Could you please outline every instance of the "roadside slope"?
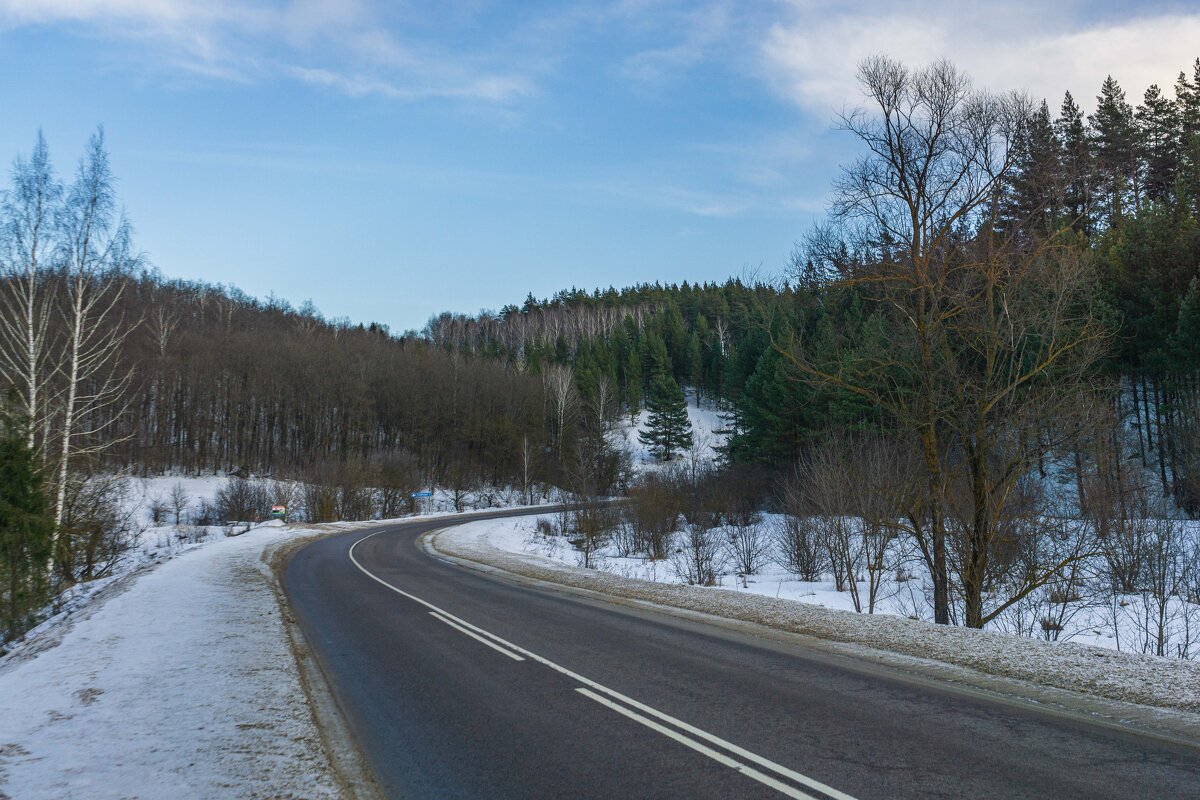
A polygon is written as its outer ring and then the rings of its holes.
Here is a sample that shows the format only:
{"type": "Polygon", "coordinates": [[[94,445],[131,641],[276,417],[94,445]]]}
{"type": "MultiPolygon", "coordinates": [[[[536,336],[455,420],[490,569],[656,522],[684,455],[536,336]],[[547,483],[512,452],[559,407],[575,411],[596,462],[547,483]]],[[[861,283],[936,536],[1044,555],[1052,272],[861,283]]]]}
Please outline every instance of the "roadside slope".
{"type": "Polygon", "coordinates": [[[1200,740],[1200,663],[1147,656],[1070,643],[1053,643],[1002,634],[925,623],[896,616],[868,615],[729,590],[643,581],[574,566],[533,553],[519,553],[499,548],[488,538],[496,523],[478,522],[446,529],[429,538],[429,545],[437,553],[530,578],[611,596],[761,625],[846,646],[872,649],[872,658],[880,652],[937,662],[982,674],[1129,704],[1163,709],[1162,713],[1179,716],[1179,725],[1200,740]]]}
{"type": "Polygon", "coordinates": [[[269,527],[191,550],[153,569],[122,580],[118,590],[0,660],[0,798],[90,797],[99,798],[154,797],[338,798],[338,785],[307,703],[263,553],[268,547],[298,535],[295,531],[269,527]]]}

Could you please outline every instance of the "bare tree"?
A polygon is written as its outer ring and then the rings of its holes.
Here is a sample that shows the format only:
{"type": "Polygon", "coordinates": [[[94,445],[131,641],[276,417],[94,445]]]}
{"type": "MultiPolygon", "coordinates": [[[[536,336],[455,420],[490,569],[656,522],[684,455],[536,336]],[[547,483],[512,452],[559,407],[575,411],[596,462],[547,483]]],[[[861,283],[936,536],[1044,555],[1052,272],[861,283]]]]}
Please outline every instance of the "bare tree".
{"type": "Polygon", "coordinates": [[[165,356],[170,344],[171,337],[179,325],[179,319],[169,308],[159,305],[148,318],[147,322],[150,336],[160,357],[165,356]]]}
{"type": "Polygon", "coordinates": [[[522,503],[527,506],[532,504],[533,469],[536,452],[534,446],[531,442],[528,434],[525,434],[522,439],[520,458],[521,462],[522,503]]]}
{"type": "Polygon", "coordinates": [[[181,482],[177,482],[172,487],[169,497],[169,501],[173,514],[175,522],[177,526],[182,524],[183,517],[190,503],[190,497],[185,487],[181,482]]]}
{"type": "Polygon", "coordinates": [[[66,342],[61,372],[64,397],[58,420],[59,444],[55,509],[56,528],[62,523],[68,480],[73,458],[112,444],[111,438],[98,444],[94,439],[120,417],[113,407],[124,401],[125,390],[133,379],[131,370],[122,370],[118,362],[122,344],[134,326],[120,315],[118,304],[129,272],[139,259],[132,251],[130,226],[122,214],[118,214],[102,129],[91,138],[65,202],[58,227],[61,232],[65,283],[62,310],[66,342]]]}
{"type": "Polygon", "coordinates": [[[578,409],[578,397],[574,383],[573,370],[568,366],[557,364],[549,364],[543,370],[543,379],[545,388],[551,403],[557,452],[560,458],[563,454],[565,434],[569,423],[578,409]]]}
{"type": "Polygon", "coordinates": [[[44,440],[48,414],[48,397],[53,358],[48,330],[51,313],[52,293],[47,285],[48,274],[55,266],[58,216],[63,190],[53,173],[45,140],[40,131],[29,159],[18,157],[12,169],[13,189],[5,195],[3,205],[3,282],[0,299],[0,374],[7,383],[19,388],[23,414],[28,424],[27,443],[31,450],[40,451],[39,436],[44,440]]]}
{"type": "Polygon", "coordinates": [[[1094,272],[1086,255],[1058,233],[1036,237],[998,232],[996,201],[1014,164],[1013,138],[1030,112],[1029,98],[1014,94],[999,96],[974,91],[968,78],[945,61],[914,71],[883,56],[862,63],[858,78],[876,108],[847,115],[842,124],[864,144],[868,154],[847,170],[835,188],[834,227],[815,231],[797,264],[801,278],[816,286],[859,292],[869,303],[878,347],[834,340],[820,363],[794,343],[778,349],[811,381],[858,394],[884,410],[920,443],[925,479],[917,534],[933,579],[935,622],[950,623],[950,575],[948,559],[946,495],[951,484],[960,481],[969,488],[970,508],[958,533],[965,539],[959,579],[964,595],[966,625],[979,628],[1000,610],[983,608],[984,581],[1000,530],[1004,499],[1040,454],[1061,445],[1069,427],[1052,436],[1040,435],[1087,387],[1091,373],[1110,336],[1095,312],[1094,272]]]}

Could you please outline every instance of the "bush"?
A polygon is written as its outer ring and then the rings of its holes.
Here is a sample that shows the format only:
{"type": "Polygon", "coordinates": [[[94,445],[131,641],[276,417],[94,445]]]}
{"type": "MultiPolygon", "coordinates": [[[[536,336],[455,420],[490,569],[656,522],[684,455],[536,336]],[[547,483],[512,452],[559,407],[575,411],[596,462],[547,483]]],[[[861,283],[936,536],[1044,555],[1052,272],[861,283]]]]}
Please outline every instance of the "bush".
{"type": "Polygon", "coordinates": [[[67,584],[104,576],[110,573],[120,559],[134,546],[141,531],[136,522],[133,507],[128,501],[128,487],[125,478],[109,476],[73,478],[67,487],[57,563],[60,578],[67,584]]]}
{"type": "Polygon", "coordinates": [[[216,494],[215,503],[218,516],[223,522],[242,522],[259,521],[267,517],[271,503],[270,494],[263,483],[232,476],[216,494]]]}

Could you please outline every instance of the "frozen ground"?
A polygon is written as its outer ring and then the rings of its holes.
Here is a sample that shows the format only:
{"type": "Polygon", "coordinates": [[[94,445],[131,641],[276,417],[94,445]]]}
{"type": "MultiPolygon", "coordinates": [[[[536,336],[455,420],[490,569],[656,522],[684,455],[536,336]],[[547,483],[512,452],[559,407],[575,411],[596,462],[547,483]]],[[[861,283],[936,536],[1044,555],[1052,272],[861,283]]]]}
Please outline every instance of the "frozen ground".
{"type": "Polygon", "coordinates": [[[191,549],[152,569],[111,582],[89,605],[26,640],[0,661],[0,796],[14,798],[207,798],[213,797],[332,798],[339,794],[300,682],[262,552],[274,544],[303,534],[274,525],[191,549]]]}
{"type": "Polygon", "coordinates": [[[859,614],[848,611],[849,599],[826,584],[805,584],[778,573],[749,577],[746,589],[727,576],[721,589],[682,585],[667,564],[634,559],[602,558],[603,571],[579,568],[577,553],[560,538],[539,536],[533,518],[480,522],[449,529],[434,540],[437,550],[536,578],[767,625],[832,641],[858,644],[978,670],[984,673],[1141,704],[1200,713],[1200,662],[1123,652],[1072,642],[1051,642],[993,632],[934,625],[900,614],[906,601],[893,596],[883,609],[892,613],[859,614]]]}

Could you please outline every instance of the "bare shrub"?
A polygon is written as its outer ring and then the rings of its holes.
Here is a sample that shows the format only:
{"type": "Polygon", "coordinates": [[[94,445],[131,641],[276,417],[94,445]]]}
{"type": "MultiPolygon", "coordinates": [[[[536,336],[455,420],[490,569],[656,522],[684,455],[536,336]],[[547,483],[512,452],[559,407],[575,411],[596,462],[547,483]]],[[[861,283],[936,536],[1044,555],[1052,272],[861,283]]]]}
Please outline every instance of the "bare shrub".
{"type": "Polygon", "coordinates": [[[160,495],[156,495],[148,499],[147,508],[153,526],[161,526],[165,521],[169,508],[168,501],[160,495]]]}
{"type": "Polygon", "coordinates": [[[758,574],[770,562],[771,542],[761,521],[755,521],[745,525],[727,525],[722,528],[726,538],[727,563],[742,577],[758,574]]]}
{"type": "Polygon", "coordinates": [[[196,544],[208,540],[208,531],[206,527],[195,525],[184,525],[176,527],[175,534],[176,539],[180,544],[189,545],[196,544]]]}
{"type": "Polygon", "coordinates": [[[574,536],[569,540],[579,554],[580,565],[586,568],[595,568],[598,564],[598,553],[607,542],[619,519],[617,512],[610,505],[603,503],[588,503],[571,511],[571,522],[574,536]]]}
{"type": "Polygon", "coordinates": [[[805,478],[801,470],[793,469],[776,485],[775,502],[781,514],[774,526],[775,559],[778,564],[797,576],[800,580],[812,582],[820,580],[829,564],[828,554],[817,522],[810,518],[810,508],[805,495],[805,478]]]}
{"type": "Polygon", "coordinates": [[[665,559],[668,555],[670,539],[677,527],[682,504],[678,485],[667,478],[655,475],[647,475],[640,485],[631,490],[632,502],[625,506],[624,513],[633,539],[632,548],[634,552],[640,553],[653,560],[665,559]]]}
{"type": "Polygon", "coordinates": [[[174,518],[174,525],[183,525],[184,515],[190,503],[190,498],[184,486],[180,481],[173,485],[168,499],[174,518]]]}
{"type": "Polygon", "coordinates": [[[59,542],[60,553],[57,562],[64,585],[105,576],[111,573],[122,557],[134,547],[141,532],[128,499],[128,487],[124,478],[110,476],[74,477],[68,482],[65,496],[63,521],[59,542]]]}
{"type": "Polygon", "coordinates": [[[711,586],[716,584],[716,575],[723,570],[725,549],[719,530],[705,525],[702,520],[686,523],[682,532],[675,536],[670,562],[673,571],[679,579],[691,585],[711,586]]]}
{"type": "Polygon", "coordinates": [[[332,522],[337,520],[338,506],[338,493],[337,488],[318,483],[305,482],[302,492],[305,518],[308,522],[315,523],[332,522]]]}
{"type": "Polygon", "coordinates": [[[270,502],[265,486],[260,482],[232,476],[218,491],[215,498],[215,503],[219,518],[227,522],[251,522],[263,519],[270,502]]]}
{"type": "Polygon", "coordinates": [[[775,521],[773,530],[775,559],[778,564],[792,573],[801,581],[814,582],[820,580],[828,563],[828,557],[816,525],[811,518],[784,514],[775,521]]]}
{"type": "Polygon", "coordinates": [[[223,521],[219,509],[214,501],[201,498],[193,515],[193,524],[200,526],[209,526],[216,525],[223,521]]]}

